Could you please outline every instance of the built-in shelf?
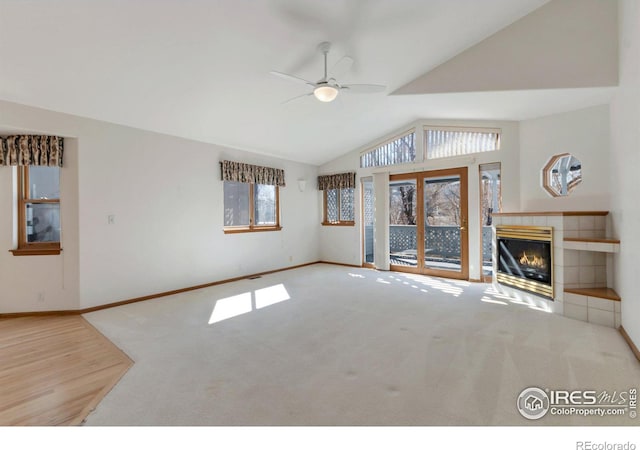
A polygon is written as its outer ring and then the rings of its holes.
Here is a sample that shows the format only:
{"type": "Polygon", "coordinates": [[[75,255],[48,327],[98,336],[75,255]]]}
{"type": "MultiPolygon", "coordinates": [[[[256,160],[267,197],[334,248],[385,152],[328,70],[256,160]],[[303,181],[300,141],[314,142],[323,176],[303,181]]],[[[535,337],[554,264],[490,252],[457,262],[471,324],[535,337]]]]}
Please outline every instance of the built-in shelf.
{"type": "Polygon", "coordinates": [[[615,301],[621,301],[621,297],[612,288],[604,287],[602,288],[565,288],[564,291],[566,293],[570,293],[589,297],[593,297],[615,301]]]}
{"type": "Polygon", "coordinates": [[[564,241],[577,242],[606,243],[617,244],[621,243],[619,239],[609,238],[578,238],[566,237],[565,236],[564,241]]]}
{"type": "Polygon", "coordinates": [[[539,212],[508,212],[492,213],[493,217],[526,216],[604,216],[608,215],[609,211],[543,211],[539,212]]]}
{"type": "Polygon", "coordinates": [[[620,240],[612,238],[595,238],[573,237],[564,237],[564,250],[575,250],[590,251],[612,253],[619,253],[620,240]]]}

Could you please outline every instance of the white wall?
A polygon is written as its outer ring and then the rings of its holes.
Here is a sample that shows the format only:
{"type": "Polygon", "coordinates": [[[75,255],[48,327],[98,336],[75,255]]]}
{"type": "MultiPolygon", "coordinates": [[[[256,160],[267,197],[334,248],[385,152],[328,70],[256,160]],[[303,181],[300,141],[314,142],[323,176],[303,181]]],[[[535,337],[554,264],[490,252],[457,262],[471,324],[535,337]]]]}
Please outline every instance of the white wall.
{"type": "Polygon", "coordinates": [[[611,125],[610,178],[612,189],[611,217],[613,235],[621,239],[620,252],[614,256],[614,286],[622,299],[622,325],[636,345],[640,347],[640,302],[638,282],[640,278],[640,267],[637,256],[640,251],[640,211],[638,207],[640,190],[640,8],[636,0],[620,0],[619,5],[620,33],[620,83],[619,88],[611,104],[611,125]]]}
{"type": "Polygon", "coordinates": [[[478,279],[481,275],[480,259],[481,255],[480,242],[481,231],[479,207],[479,164],[494,162],[501,162],[503,188],[502,193],[504,210],[509,211],[519,210],[520,194],[519,173],[520,169],[519,156],[519,128],[517,122],[501,121],[483,121],[431,120],[423,119],[366,145],[320,167],[319,174],[329,174],[357,170],[356,211],[356,225],[352,227],[322,227],[320,234],[320,255],[323,260],[358,265],[362,264],[361,237],[360,178],[376,173],[387,172],[391,174],[468,166],[469,216],[469,259],[470,263],[469,278],[478,279]],[[500,151],[475,154],[471,157],[456,158],[445,160],[421,161],[411,164],[396,166],[366,169],[359,169],[359,156],[361,152],[384,140],[409,129],[413,126],[417,127],[417,141],[418,153],[422,154],[421,131],[424,125],[443,126],[456,126],[502,128],[501,147],[500,151]]]}
{"type": "MultiPolygon", "coordinates": [[[[317,246],[320,222],[315,189],[308,187],[301,193],[296,179],[303,178],[314,182],[317,175],[316,167],[193,141],[4,102],[0,102],[0,127],[77,138],[77,152],[66,148],[62,185],[63,233],[63,252],[61,257],[16,257],[3,255],[0,291],[0,312],[89,308],[99,305],[234,277],[316,261],[320,258],[317,246]],[[285,169],[286,185],[280,192],[282,230],[277,232],[223,234],[223,199],[219,163],[224,158],[285,169]],[[27,267],[36,264],[41,273],[48,269],[45,279],[34,286],[29,280],[27,267]],[[35,291],[46,291],[46,302],[24,301],[34,298],[35,291]],[[115,215],[115,224],[107,224],[107,215],[115,215]],[[77,248],[75,261],[67,261],[77,248]],[[70,283],[76,292],[66,292],[70,283]]],[[[0,168],[0,206],[3,212],[0,221],[0,235],[7,250],[11,247],[12,222],[11,213],[11,168],[0,168]]]]}
{"type": "Polygon", "coordinates": [[[522,211],[599,210],[609,210],[611,205],[611,187],[609,181],[609,149],[610,145],[609,118],[609,105],[601,105],[585,109],[523,121],[520,124],[520,202],[522,211]],[[582,181],[568,197],[551,197],[542,187],[541,170],[552,155],[569,152],[582,161],[582,181]]]}

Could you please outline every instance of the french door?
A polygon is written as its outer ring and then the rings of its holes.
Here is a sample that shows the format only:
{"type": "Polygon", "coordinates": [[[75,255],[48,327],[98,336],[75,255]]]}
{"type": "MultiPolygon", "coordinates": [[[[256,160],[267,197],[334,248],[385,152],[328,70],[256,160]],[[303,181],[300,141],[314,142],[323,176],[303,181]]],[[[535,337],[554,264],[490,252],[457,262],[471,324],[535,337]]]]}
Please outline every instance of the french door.
{"type": "Polygon", "coordinates": [[[390,262],[392,270],[404,271],[451,278],[468,279],[467,167],[415,173],[392,175],[389,182],[390,215],[389,220],[390,262]]]}

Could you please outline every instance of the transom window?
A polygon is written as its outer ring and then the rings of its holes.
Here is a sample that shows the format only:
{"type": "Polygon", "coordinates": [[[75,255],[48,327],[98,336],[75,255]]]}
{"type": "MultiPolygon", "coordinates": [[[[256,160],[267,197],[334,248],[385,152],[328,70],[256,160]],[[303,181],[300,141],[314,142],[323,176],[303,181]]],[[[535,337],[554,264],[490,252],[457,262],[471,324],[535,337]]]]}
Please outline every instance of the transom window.
{"type": "Polygon", "coordinates": [[[441,127],[424,127],[426,155],[426,159],[433,159],[453,157],[483,152],[499,150],[500,146],[500,129],[472,128],[441,127]]]}
{"type": "Polygon", "coordinates": [[[395,165],[414,162],[416,157],[415,138],[415,129],[398,137],[388,141],[373,149],[362,153],[360,157],[360,168],[395,165]]]}

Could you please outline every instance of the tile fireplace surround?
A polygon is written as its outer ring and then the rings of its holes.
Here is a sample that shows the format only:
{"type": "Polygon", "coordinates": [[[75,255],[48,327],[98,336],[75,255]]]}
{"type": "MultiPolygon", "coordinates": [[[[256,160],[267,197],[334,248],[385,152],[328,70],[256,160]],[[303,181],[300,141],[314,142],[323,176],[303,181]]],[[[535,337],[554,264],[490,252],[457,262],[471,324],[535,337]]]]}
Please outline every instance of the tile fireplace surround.
{"type": "Polygon", "coordinates": [[[504,293],[511,295],[540,309],[580,320],[616,328],[620,326],[620,298],[611,287],[612,277],[612,254],[618,252],[620,243],[617,239],[607,237],[607,211],[564,211],[560,212],[539,212],[495,213],[493,217],[493,273],[497,273],[496,240],[496,226],[544,226],[553,228],[553,301],[535,294],[498,283],[494,277],[493,286],[504,293]]]}

